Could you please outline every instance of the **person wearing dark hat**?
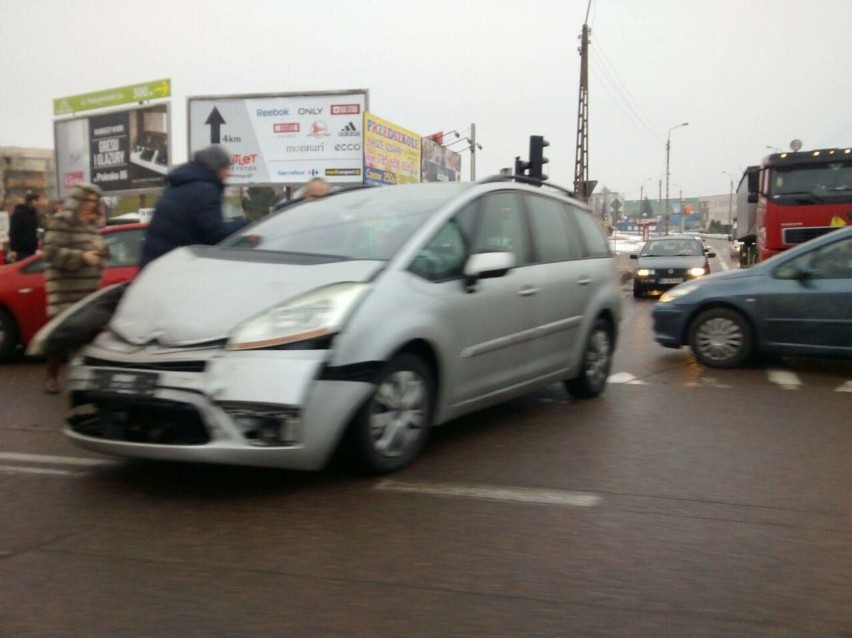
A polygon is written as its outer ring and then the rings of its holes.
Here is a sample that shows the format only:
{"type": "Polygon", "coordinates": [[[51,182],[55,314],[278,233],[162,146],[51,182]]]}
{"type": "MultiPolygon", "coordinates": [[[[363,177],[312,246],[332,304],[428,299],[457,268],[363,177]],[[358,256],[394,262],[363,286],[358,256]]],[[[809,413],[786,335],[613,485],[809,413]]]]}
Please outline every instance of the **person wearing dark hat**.
{"type": "Polygon", "coordinates": [[[39,217],[37,209],[40,194],[28,191],[25,196],[25,201],[15,207],[10,219],[9,233],[9,248],[14,260],[21,260],[36,253],[38,246],[38,233],[39,217]]]}
{"type": "Polygon", "coordinates": [[[166,178],[166,188],[157,203],[146,234],[141,264],[143,268],[152,261],[178,247],[197,244],[214,245],[248,223],[242,219],[225,221],[222,212],[223,194],[225,181],[230,171],[230,155],[222,146],[214,145],[196,152],[191,161],[176,168],[166,178]]]}

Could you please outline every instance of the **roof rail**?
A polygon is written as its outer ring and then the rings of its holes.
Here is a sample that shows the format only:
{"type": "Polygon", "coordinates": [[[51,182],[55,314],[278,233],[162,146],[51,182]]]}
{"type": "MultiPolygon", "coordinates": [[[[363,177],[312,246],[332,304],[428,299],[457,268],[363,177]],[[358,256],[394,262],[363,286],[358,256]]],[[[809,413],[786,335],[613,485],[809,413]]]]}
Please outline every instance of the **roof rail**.
{"type": "Polygon", "coordinates": [[[557,185],[548,181],[523,175],[512,174],[512,175],[499,174],[486,177],[476,182],[483,184],[488,183],[507,182],[511,181],[528,184],[536,186],[546,186],[559,191],[566,195],[583,203],[585,203],[573,190],[557,185]]]}

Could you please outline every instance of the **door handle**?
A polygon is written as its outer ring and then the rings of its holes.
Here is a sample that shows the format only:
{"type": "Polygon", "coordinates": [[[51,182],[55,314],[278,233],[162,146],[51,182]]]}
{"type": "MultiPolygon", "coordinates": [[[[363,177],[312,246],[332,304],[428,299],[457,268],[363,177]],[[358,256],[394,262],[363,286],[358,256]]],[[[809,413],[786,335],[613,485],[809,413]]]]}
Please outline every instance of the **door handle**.
{"type": "Polygon", "coordinates": [[[530,286],[522,287],[518,294],[521,296],[530,296],[534,295],[538,293],[540,289],[535,287],[530,286]]]}
{"type": "Polygon", "coordinates": [[[18,292],[20,294],[29,294],[34,290],[31,288],[22,288],[24,289],[19,289],[18,292]]]}
{"type": "Polygon", "coordinates": [[[585,277],[580,279],[579,279],[577,283],[582,286],[586,286],[594,282],[593,278],[585,277]]]}

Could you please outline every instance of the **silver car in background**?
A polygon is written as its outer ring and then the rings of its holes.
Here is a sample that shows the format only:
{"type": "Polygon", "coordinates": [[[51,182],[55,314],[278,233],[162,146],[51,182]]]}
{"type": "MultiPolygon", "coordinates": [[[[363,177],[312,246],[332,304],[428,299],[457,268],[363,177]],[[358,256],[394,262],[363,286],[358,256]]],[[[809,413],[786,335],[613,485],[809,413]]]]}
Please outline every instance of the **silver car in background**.
{"type": "Polygon", "coordinates": [[[371,473],[393,472],[409,464],[421,450],[433,425],[561,381],[575,397],[595,397],[605,389],[620,320],[620,297],[616,267],[605,236],[585,205],[558,188],[532,186],[501,176],[474,183],[435,183],[352,189],[293,205],[246,228],[217,246],[179,248],[147,266],[129,289],[107,329],[72,361],[67,385],[73,409],[65,433],[79,446],[105,453],[152,459],[224,463],[312,470],[321,469],[342,444],[371,473]]]}

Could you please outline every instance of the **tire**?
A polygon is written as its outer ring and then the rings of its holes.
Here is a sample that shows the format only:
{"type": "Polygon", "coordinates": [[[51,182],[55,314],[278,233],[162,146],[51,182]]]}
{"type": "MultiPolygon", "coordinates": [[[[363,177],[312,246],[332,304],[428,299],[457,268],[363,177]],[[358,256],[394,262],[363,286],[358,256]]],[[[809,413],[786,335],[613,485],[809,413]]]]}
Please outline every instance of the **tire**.
{"type": "Polygon", "coordinates": [[[633,288],[633,297],[636,298],[640,298],[644,296],[644,294],[643,290],[634,283],[633,288]]]}
{"type": "Polygon", "coordinates": [[[605,389],[612,362],[613,350],[613,338],[611,326],[604,319],[598,319],[594,324],[584,347],[580,373],[576,378],[564,381],[567,392],[577,398],[593,398],[599,396],[605,389]]]}
{"type": "Polygon", "coordinates": [[[18,331],[16,322],[9,312],[0,307],[0,361],[6,361],[10,359],[15,351],[18,344],[18,331]]]}
{"type": "Polygon", "coordinates": [[[753,347],[753,337],[751,327],[745,318],[737,311],[726,308],[712,308],[701,313],[693,320],[689,330],[688,342],[696,358],[702,365],[712,368],[733,368],[739,366],[751,356],[753,347]]]}
{"type": "Polygon", "coordinates": [[[351,426],[356,461],[361,469],[371,474],[385,474],[399,470],[410,464],[421,451],[428,438],[435,407],[435,383],[431,369],[419,356],[404,352],[391,360],[382,371],[373,394],[361,408],[351,426]]]}

